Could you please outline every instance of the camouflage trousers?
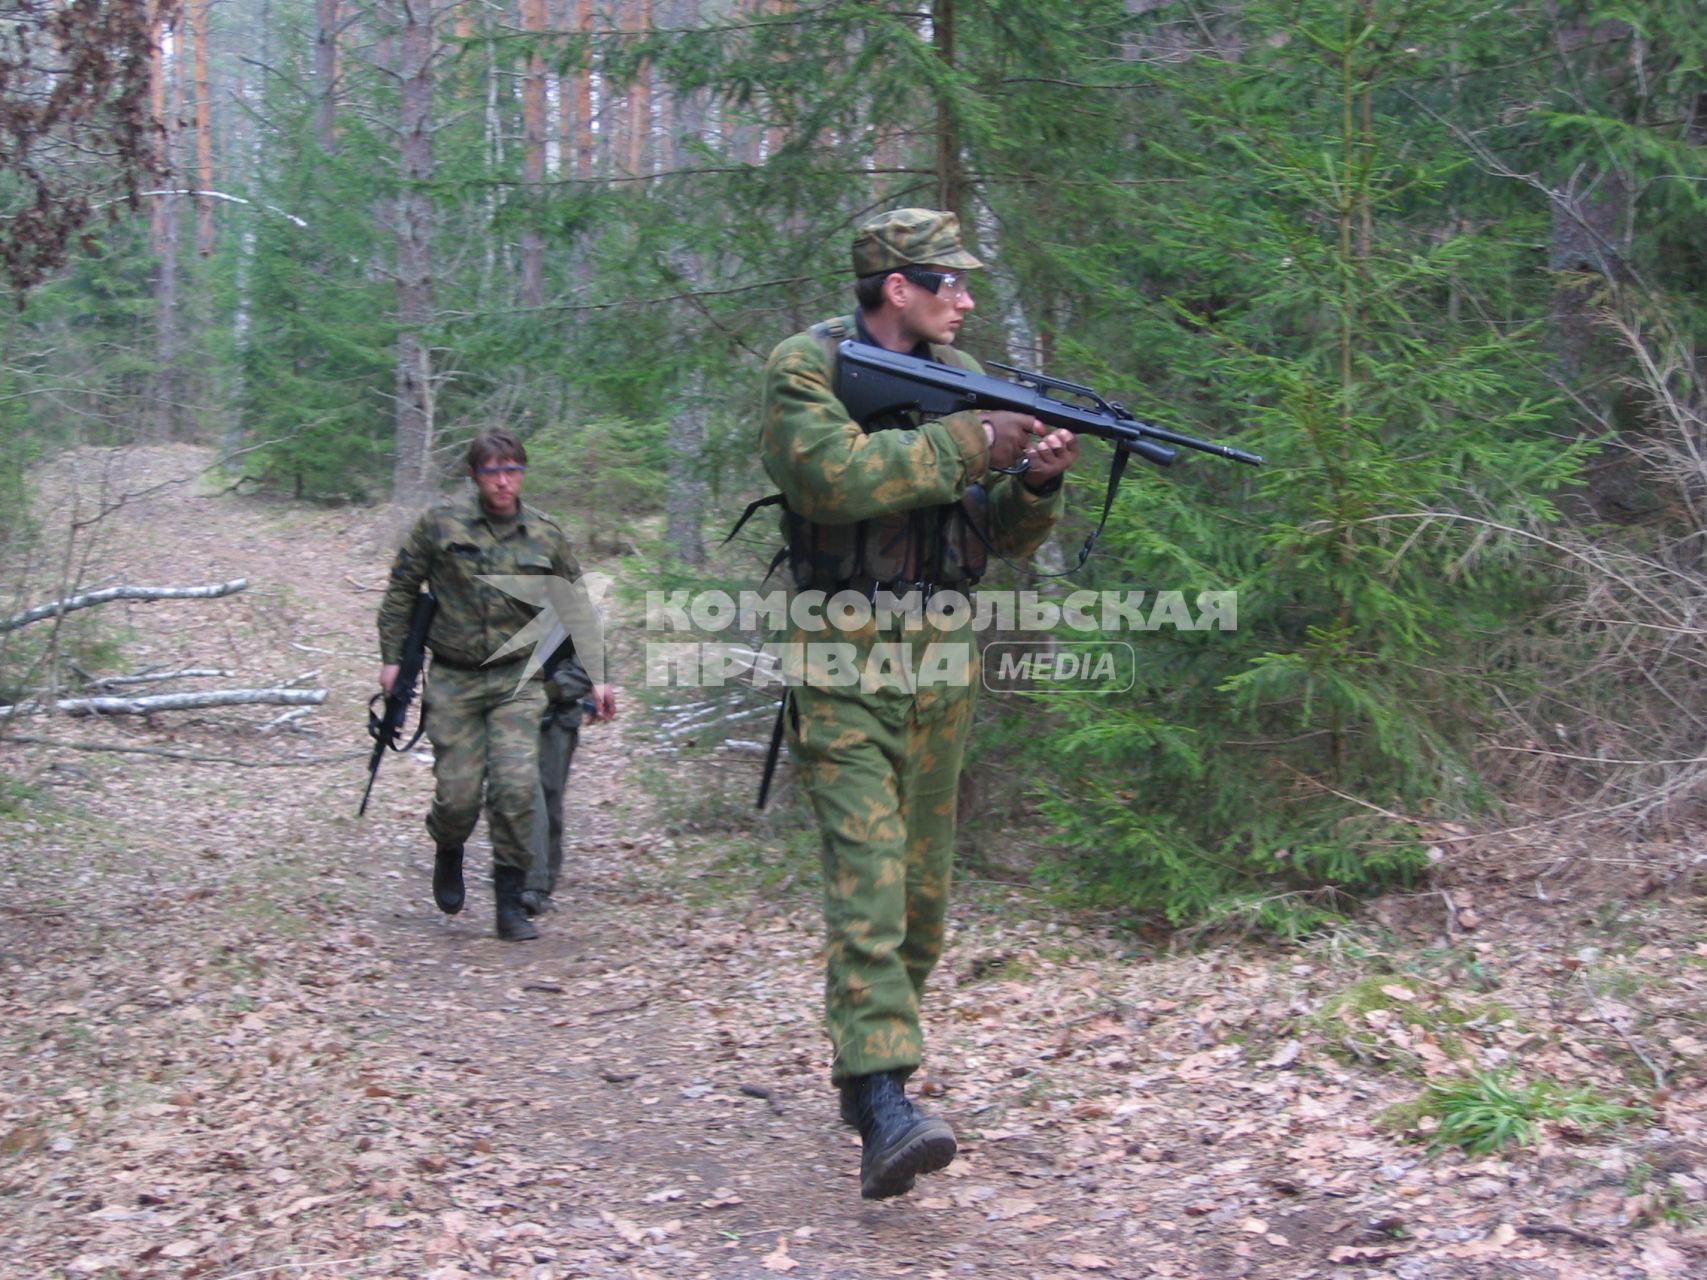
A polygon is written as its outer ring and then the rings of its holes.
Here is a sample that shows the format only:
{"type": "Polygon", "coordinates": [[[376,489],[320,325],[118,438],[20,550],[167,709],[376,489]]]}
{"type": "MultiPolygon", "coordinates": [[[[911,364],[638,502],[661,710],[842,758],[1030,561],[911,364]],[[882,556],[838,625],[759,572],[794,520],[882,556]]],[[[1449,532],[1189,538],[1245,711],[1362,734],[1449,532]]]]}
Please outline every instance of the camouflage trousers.
{"type": "Polygon", "coordinates": [[[539,722],[538,774],[530,843],[533,853],[525,888],[549,895],[554,892],[560,875],[563,853],[563,808],[565,792],[582,720],[582,708],[579,700],[564,699],[550,704],[544,709],[539,722]]]}
{"type": "Polygon", "coordinates": [[[462,845],[473,832],[484,800],[494,863],[527,870],[532,862],[531,840],[538,776],[539,717],[545,701],[542,683],[535,678],[516,688],[520,664],[468,671],[434,663],[425,697],[427,734],[434,748],[435,796],[425,824],[437,847],[462,845]]]}
{"type": "Polygon", "coordinates": [[[959,773],[973,706],[970,688],[937,703],[925,717],[916,702],[878,703],[809,687],[792,688],[788,720],[791,752],[822,835],[826,929],[826,1025],[833,1046],[832,1083],[880,1071],[912,1072],[921,1062],[923,1045],[918,1011],[925,984],[943,950],[953,857],[959,773]]]}

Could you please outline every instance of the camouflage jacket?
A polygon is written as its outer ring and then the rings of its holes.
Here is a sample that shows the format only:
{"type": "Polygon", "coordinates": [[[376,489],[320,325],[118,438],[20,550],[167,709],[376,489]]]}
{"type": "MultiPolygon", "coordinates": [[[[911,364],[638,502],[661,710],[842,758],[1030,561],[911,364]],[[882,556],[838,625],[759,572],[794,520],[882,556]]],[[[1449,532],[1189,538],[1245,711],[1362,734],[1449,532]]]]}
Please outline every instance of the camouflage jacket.
{"type": "MultiPolygon", "coordinates": [[[[421,516],[397,553],[377,619],[383,664],[397,663],[406,638],[412,605],[422,583],[427,582],[439,602],[427,645],[436,658],[458,667],[479,667],[537,615],[539,608],[480,580],[481,575],[555,575],[574,582],[582,574],[565,533],[552,519],[524,503],[514,523],[489,521],[473,490],[462,497],[441,502],[421,516]]],[[[532,650],[524,644],[499,662],[526,658],[532,650]]]]}
{"type": "MultiPolygon", "coordinates": [[[[1060,491],[1040,498],[1013,476],[988,474],[988,449],[979,414],[967,410],[929,421],[869,424],[854,422],[834,392],[833,337],[858,332],[855,316],[828,321],[782,341],[771,354],[765,370],[760,440],[761,460],[788,504],[783,520],[796,586],[834,589],[842,585],[922,581],[958,586],[971,586],[983,572],[984,536],[998,555],[1026,556],[1039,547],[1061,515],[1060,491]]],[[[931,347],[929,356],[977,370],[976,362],[950,348],[931,347]]]]}

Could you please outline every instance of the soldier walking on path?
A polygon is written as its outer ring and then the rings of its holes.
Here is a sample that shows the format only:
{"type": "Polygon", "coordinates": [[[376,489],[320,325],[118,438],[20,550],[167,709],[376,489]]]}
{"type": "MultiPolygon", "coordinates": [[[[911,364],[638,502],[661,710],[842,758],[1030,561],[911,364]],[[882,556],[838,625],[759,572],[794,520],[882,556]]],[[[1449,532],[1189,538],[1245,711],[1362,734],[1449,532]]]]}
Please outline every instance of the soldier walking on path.
{"type": "Polygon", "coordinates": [[[485,800],[492,854],[497,937],[521,941],[539,936],[521,904],[525,878],[531,864],[540,720],[547,701],[529,646],[506,646],[533,621],[555,585],[577,582],[582,573],[561,527],[519,499],[528,455],[510,432],[497,428],[477,435],[466,455],[473,493],[437,504],[418,520],[396,556],[378,618],[382,663],[380,686],[389,693],[405,638],[413,602],[425,583],[439,601],[428,643],[433,658],[422,712],[434,753],[435,795],[425,823],[435,845],[434,901],[442,912],[456,915],[464,905],[463,854],[485,800]],[[534,588],[520,595],[485,580],[488,576],[534,588]]]}
{"type": "Polygon", "coordinates": [[[613,687],[593,684],[571,638],[564,641],[545,663],[544,672],[548,701],[539,725],[539,789],[536,797],[531,839],[533,857],[521,901],[529,915],[542,915],[556,909],[553,897],[561,874],[564,826],[563,807],[573,759],[583,722],[595,724],[613,720],[617,712],[613,687]]]}
{"type": "MultiPolygon", "coordinates": [[[[1074,436],[1021,413],[960,411],[937,420],[854,421],[837,393],[837,344],[848,339],[976,370],[952,345],[973,305],[968,274],[983,265],[963,247],[954,214],[900,208],[863,225],[852,244],[857,312],[787,338],[770,356],[764,376],[760,456],[784,501],[783,528],[795,590],[917,601],[906,620],[880,615],[835,637],[860,677],[851,682],[808,661],[800,684],[789,689],[785,718],[791,753],[821,830],[827,935],[826,1016],[844,1121],[857,1125],[862,1139],[861,1194],[870,1200],[899,1195],[953,1159],[957,1143],[948,1122],[918,1111],[904,1085],[922,1059],[919,1001],[943,947],[961,759],[972,715],[977,663],[975,644],[964,626],[940,627],[920,607],[937,591],[969,592],[984,571],[987,554],[1030,555],[1060,518],[1062,476],[1079,455],[1074,436]],[[1025,457],[1024,474],[999,474],[1025,457]]],[[[825,639],[791,618],[787,647],[825,639]]]]}

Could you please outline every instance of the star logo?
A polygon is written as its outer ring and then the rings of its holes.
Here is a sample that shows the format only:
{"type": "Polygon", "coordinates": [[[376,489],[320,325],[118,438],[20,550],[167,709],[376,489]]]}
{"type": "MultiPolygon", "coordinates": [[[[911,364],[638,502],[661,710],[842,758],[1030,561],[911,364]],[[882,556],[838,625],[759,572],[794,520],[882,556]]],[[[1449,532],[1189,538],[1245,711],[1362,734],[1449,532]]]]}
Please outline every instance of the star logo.
{"type": "Polygon", "coordinates": [[[594,574],[571,580],[556,576],[524,575],[479,575],[479,580],[541,611],[514,634],[486,660],[489,664],[532,645],[517,685],[517,691],[536,674],[565,639],[573,639],[575,650],[594,686],[606,683],[603,625],[597,602],[603,599],[612,583],[607,576],[594,574]]]}

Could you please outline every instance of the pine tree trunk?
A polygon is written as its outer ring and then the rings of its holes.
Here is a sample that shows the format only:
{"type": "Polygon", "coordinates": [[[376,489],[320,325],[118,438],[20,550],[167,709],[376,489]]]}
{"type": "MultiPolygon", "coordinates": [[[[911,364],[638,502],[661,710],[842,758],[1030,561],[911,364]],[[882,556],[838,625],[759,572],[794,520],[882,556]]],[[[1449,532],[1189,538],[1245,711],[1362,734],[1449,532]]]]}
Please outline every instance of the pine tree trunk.
{"type": "MultiPolygon", "coordinates": [[[[150,0],[150,30],[152,43],[149,82],[150,121],[162,143],[163,154],[168,150],[165,141],[168,129],[166,90],[166,66],[169,27],[163,15],[162,0],[150,0]]],[[[162,196],[150,201],[150,247],[157,258],[163,252],[167,207],[162,196]]],[[[162,178],[168,178],[169,155],[163,155],[162,178]]],[[[170,182],[164,182],[163,186],[170,187],[170,182]]]]}
{"type": "MultiPolygon", "coordinates": [[[[626,171],[633,176],[641,176],[649,172],[649,148],[651,104],[650,77],[650,66],[643,62],[628,93],[628,109],[629,127],[626,171]]],[[[652,26],[652,0],[632,0],[630,14],[634,31],[647,32],[652,26]]]]}
{"type": "Polygon", "coordinates": [[[320,151],[329,156],[334,153],[336,146],[336,84],[338,72],[337,43],[336,35],[339,18],[338,0],[316,0],[315,78],[316,82],[316,134],[320,151]]]}
{"type": "MultiPolygon", "coordinates": [[[[223,418],[221,449],[223,459],[235,459],[242,448],[247,428],[246,415],[249,399],[246,386],[253,325],[253,286],[257,244],[255,220],[248,217],[237,222],[237,242],[233,268],[234,297],[231,315],[231,336],[234,358],[231,368],[231,391],[223,418]]],[[[229,113],[230,128],[227,155],[241,157],[242,179],[247,182],[259,180],[266,133],[244,110],[229,113]]],[[[271,3],[262,0],[259,10],[257,54],[260,64],[268,66],[272,31],[271,3]]],[[[235,96],[240,103],[251,102],[242,63],[237,66],[235,96]]]]}
{"type": "MultiPolygon", "coordinates": [[[[560,64],[552,79],[556,94],[556,165],[552,175],[560,179],[572,179],[574,174],[573,149],[574,145],[576,110],[574,98],[574,76],[565,65],[560,64]]],[[[575,0],[563,0],[555,20],[560,24],[559,30],[566,33],[575,31],[575,0]]]]}
{"type": "Polygon", "coordinates": [[[194,118],[198,179],[201,194],[197,199],[196,242],[197,253],[202,257],[212,256],[215,244],[214,199],[210,193],[214,187],[211,111],[211,90],[208,65],[208,0],[191,0],[188,7],[194,62],[194,118]]]}
{"type": "Polygon", "coordinates": [[[424,186],[433,178],[433,16],[431,0],[400,0],[400,188],[396,207],[399,340],[397,346],[394,499],[404,505],[422,505],[435,490],[431,461],[433,434],[430,352],[425,335],[433,319],[433,238],[432,207],[424,186]]]}
{"type": "Polygon", "coordinates": [[[180,123],[183,114],[182,33],[173,28],[169,56],[164,62],[165,194],[155,197],[160,215],[157,225],[156,264],[154,287],[155,359],[149,436],[156,441],[172,440],[177,428],[179,320],[178,267],[180,224],[177,192],[183,184],[180,123]]]}
{"type": "MultiPolygon", "coordinates": [[[[939,95],[937,107],[937,157],[938,207],[963,216],[964,179],[961,166],[958,130],[951,105],[945,96],[939,95]]],[[[933,46],[945,69],[952,71],[955,64],[955,0],[933,0],[932,11],[933,46]]]]}

